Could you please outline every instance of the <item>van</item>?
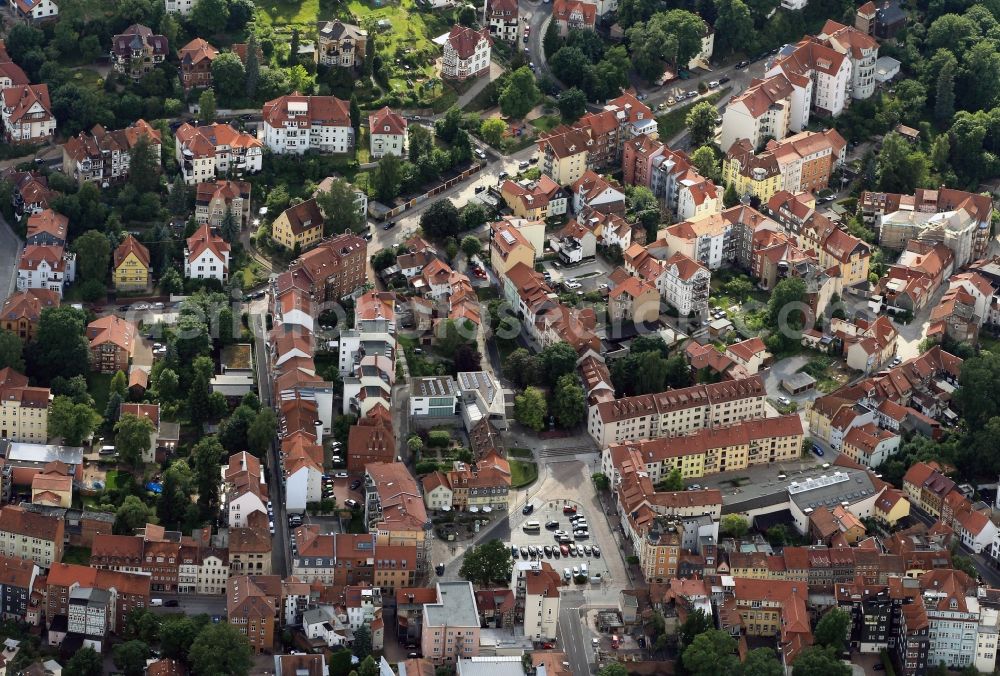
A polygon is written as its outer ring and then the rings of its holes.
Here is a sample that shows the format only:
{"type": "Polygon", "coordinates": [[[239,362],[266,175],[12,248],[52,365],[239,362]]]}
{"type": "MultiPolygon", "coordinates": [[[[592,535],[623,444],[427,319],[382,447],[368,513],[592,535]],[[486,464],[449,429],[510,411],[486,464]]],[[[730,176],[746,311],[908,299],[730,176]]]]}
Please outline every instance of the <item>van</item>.
{"type": "Polygon", "coordinates": [[[588,567],[586,563],[582,563],[580,566],[580,574],[586,576],[588,576],[588,567]]]}
{"type": "Polygon", "coordinates": [[[153,598],[151,599],[150,600],[150,607],[162,607],[163,605],[163,599],[157,598],[153,598]]]}
{"type": "Polygon", "coordinates": [[[541,524],[537,521],[529,521],[524,524],[522,528],[526,533],[530,532],[539,533],[541,529],[541,524]]]}
{"type": "Polygon", "coordinates": [[[115,445],[106,445],[102,446],[99,452],[99,455],[115,455],[115,445]]]}

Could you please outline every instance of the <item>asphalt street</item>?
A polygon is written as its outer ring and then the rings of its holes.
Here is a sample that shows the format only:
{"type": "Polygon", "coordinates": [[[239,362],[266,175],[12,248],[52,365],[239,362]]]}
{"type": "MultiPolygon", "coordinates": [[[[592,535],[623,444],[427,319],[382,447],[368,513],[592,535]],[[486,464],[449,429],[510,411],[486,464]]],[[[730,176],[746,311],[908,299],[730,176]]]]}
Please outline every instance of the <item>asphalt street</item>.
{"type": "Polygon", "coordinates": [[[227,612],[225,595],[206,595],[174,594],[153,592],[153,597],[165,601],[177,600],[178,605],[173,607],[159,606],[149,608],[152,612],[163,615],[180,614],[191,616],[202,614],[225,617],[227,612]]]}
{"type": "Polygon", "coordinates": [[[4,218],[0,215],[0,304],[14,291],[16,281],[16,264],[22,245],[21,241],[4,218]]]}
{"type": "Polygon", "coordinates": [[[592,649],[584,633],[584,628],[580,613],[580,608],[583,603],[583,595],[579,592],[563,592],[561,599],[560,614],[557,631],[558,644],[567,656],[573,674],[580,675],[592,673],[592,649]]]}

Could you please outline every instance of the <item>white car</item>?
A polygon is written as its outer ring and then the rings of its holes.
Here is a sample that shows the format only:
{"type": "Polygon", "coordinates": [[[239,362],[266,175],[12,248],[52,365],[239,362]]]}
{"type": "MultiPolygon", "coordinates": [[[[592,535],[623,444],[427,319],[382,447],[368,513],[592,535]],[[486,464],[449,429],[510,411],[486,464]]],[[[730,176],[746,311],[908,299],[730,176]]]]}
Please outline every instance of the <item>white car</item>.
{"type": "Polygon", "coordinates": [[[784,396],[780,396],[777,400],[781,405],[786,406],[790,405],[791,402],[789,398],[784,396]]]}

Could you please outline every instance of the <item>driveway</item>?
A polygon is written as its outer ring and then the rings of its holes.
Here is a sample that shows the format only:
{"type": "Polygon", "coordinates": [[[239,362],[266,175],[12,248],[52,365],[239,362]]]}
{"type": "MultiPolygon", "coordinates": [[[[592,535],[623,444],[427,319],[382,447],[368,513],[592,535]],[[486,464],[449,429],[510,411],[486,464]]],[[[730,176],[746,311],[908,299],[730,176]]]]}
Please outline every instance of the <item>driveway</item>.
{"type": "MultiPolygon", "coordinates": [[[[919,346],[926,336],[932,309],[940,303],[942,297],[947,291],[947,284],[943,284],[908,324],[893,323],[899,335],[897,341],[897,356],[904,361],[919,356],[920,352],[919,346]]],[[[867,318],[873,318],[867,307],[867,300],[859,298],[850,294],[845,294],[844,300],[854,315],[861,313],[867,318]]]]}
{"type": "Polygon", "coordinates": [[[556,283],[564,281],[576,281],[582,285],[580,290],[586,293],[597,290],[600,285],[607,283],[607,278],[613,270],[612,266],[602,257],[598,256],[593,259],[569,266],[567,266],[560,262],[558,268],[552,260],[543,263],[544,269],[552,275],[552,281],[556,283]]]}
{"type": "Polygon", "coordinates": [[[781,388],[780,384],[783,379],[795,373],[809,362],[809,357],[804,355],[798,355],[775,362],[769,369],[765,378],[765,385],[768,397],[774,399],[784,396],[799,404],[812,401],[823,394],[816,390],[797,395],[791,395],[781,388]]]}

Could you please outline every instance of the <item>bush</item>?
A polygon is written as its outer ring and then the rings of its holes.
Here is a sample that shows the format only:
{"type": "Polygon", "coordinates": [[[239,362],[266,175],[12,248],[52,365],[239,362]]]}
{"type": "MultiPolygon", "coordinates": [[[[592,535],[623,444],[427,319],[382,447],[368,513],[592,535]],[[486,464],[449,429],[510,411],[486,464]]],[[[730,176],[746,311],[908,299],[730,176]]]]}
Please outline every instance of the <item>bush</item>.
{"type": "Polygon", "coordinates": [[[577,584],[586,584],[586,583],[588,579],[586,575],[581,574],[574,577],[574,582],[577,584]]]}
{"type": "Polygon", "coordinates": [[[429,461],[422,461],[416,464],[415,471],[417,475],[424,475],[432,473],[438,470],[439,466],[437,462],[427,460],[429,461]]]}
{"type": "Polygon", "coordinates": [[[94,302],[103,299],[106,294],[106,288],[104,284],[95,279],[91,279],[82,283],[80,289],[81,298],[86,302],[94,302]]]}
{"type": "Polygon", "coordinates": [[[428,435],[428,444],[430,447],[443,448],[449,446],[451,442],[451,435],[449,432],[442,430],[432,430],[428,435]]]}

